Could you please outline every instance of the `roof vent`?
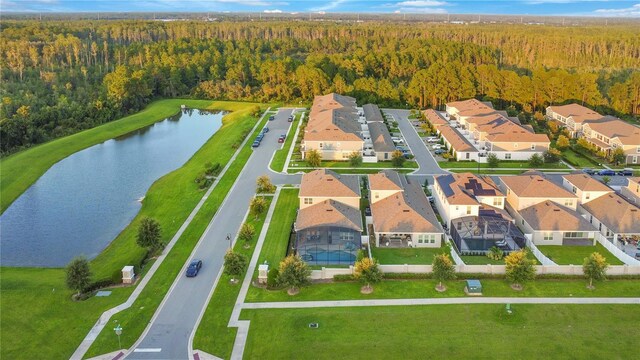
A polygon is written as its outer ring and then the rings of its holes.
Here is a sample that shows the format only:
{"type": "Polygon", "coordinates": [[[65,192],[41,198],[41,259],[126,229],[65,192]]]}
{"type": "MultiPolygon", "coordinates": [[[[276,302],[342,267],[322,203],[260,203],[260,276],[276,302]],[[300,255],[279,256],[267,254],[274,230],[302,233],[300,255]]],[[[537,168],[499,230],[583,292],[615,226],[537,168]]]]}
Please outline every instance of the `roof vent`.
{"type": "Polygon", "coordinates": [[[411,211],[407,209],[405,209],[404,208],[403,212],[407,213],[411,211]]]}
{"type": "Polygon", "coordinates": [[[331,212],[334,210],[332,209],[326,209],[327,212],[331,212]]]}

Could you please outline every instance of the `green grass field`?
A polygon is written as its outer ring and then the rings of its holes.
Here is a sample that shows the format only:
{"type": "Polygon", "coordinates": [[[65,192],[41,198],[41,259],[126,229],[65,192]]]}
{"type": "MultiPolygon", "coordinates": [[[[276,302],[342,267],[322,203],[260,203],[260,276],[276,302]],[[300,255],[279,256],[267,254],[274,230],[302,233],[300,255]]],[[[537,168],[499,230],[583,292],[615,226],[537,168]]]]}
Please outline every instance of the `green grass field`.
{"type": "Polygon", "coordinates": [[[282,189],[267,233],[265,239],[257,264],[262,264],[266,261],[272,267],[277,267],[279,263],[286,255],[288,242],[292,224],[294,223],[299,202],[298,195],[299,189],[282,189]]]}
{"type": "Polygon", "coordinates": [[[629,359],[637,357],[636,330],[640,315],[636,305],[512,305],[513,314],[507,316],[504,305],[487,304],[483,305],[442,305],[432,306],[284,309],[244,310],[240,318],[251,320],[250,329],[244,359],[428,359],[432,358],[469,359],[629,359]],[[320,323],[318,330],[307,327],[310,322],[320,323]]]}
{"type": "Polygon", "coordinates": [[[598,162],[581,154],[574,151],[570,148],[566,148],[568,149],[563,150],[561,155],[564,160],[576,167],[583,168],[598,168],[598,162]]]}
{"type": "MultiPolygon", "coordinates": [[[[24,269],[2,268],[1,294],[2,300],[2,358],[38,358],[42,353],[59,354],[69,357],[103,311],[124,301],[134,288],[117,289],[111,297],[74,303],[69,299],[69,292],[65,290],[63,269],[24,269]],[[19,297],[22,293],[14,291],[16,282],[20,281],[19,272],[33,272],[38,274],[29,280],[30,297],[36,299],[25,307],[19,297]],[[63,340],[51,335],[49,324],[62,324],[69,328],[63,340]],[[48,296],[54,287],[58,296],[54,297],[48,296]],[[55,309],[50,311],[41,311],[41,309],[55,309]],[[21,314],[19,319],[12,314],[21,314]],[[28,327],[22,323],[30,323],[28,327]]],[[[255,124],[255,118],[248,114],[253,104],[203,101],[173,100],[168,102],[178,109],[181,102],[196,107],[234,111],[224,117],[222,127],[183,167],[160,179],[150,188],[138,218],[143,214],[150,215],[161,221],[163,228],[163,238],[166,242],[177,230],[202,195],[195,187],[193,179],[207,161],[211,161],[210,154],[216,154],[223,165],[233,155],[229,145],[255,124]],[[192,202],[190,206],[179,197],[185,196],[192,202]],[[171,208],[179,203],[181,208],[171,208]]],[[[252,150],[247,146],[222,180],[163,264],[142,295],[144,309],[154,311],[152,305],[167,289],[198,239],[204,228],[235,180],[252,150]]],[[[142,250],[135,245],[134,229],[131,224],[110,246],[91,263],[95,279],[110,278],[132,259],[138,259],[143,255],[142,250]]],[[[128,335],[128,331],[123,336],[123,341],[128,335]]]]}
{"type": "Polygon", "coordinates": [[[489,264],[496,265],[503,265],[505,264],[503,259],[499,260],[495,260],[491,259],[486,256],[460,256],[464,263],[468,265],[485,265],[489,264]]]}
{"type": "Polygon", "coordinates": [[[294,116],[294,120],[291,125],[288,132],[283,148],[275,151],[274,155],[270,165],[271,169],[277,172],[282,172],[284,169],[284,167],[289,150],[292,145],[294,138],[295,132],[298,126],[302,114],[303,113],[299,112],[294,116]]]}
{"type": "MultiPolygon", "coordinates": [[[[132,307],[118,314],[117,318],[128,331],[121,337],[123,346],[130,347],[139,337],[158,306],[197,242],[198,241],[226,195],[239,175],[252,152],[248,141],[238,156],[192,221],[172,250],[132,307]]],[[[117,344],[113,340],[111,329],[105,328],[96,340],[86,356],[95,356],[117,350],[117,344]]],[[[256,131],[260,131],[260,125],[256,131]]],[[[263,119],[263,123],[268,120],[263,119]]]]}
{"type": "Polygon", "coordinates": [[[625,264],[612,254],[599,243],[594,246],[562,246],[544,245],[537,246],[539,250],[557,264],[562,265],[567,265],[571,264],[576,265],[582,265],[584,262],[584,258],[589,256],[592,252],[598,252],[605,257],[608,263],[612,265],[621,265],[625,264]]]}
{"type": "Polygon", "coordinates": [[[443,247],[437,248],[387,248],[380,246],[382,247],[375,247],[371,249],[372,255],[381,264],[394,264],[427,265],[432,263],[434,256],[447,251],[447,248],[443,247]]]}
{"type": "MultiPolygon", "coordinates": [[[[374,174],[379,173],[382,169],[357,169],[335,168],[331,168],[331,170],[339,174],[374,174]]],[[[294,174],[300,172],[306,173],[315,170],[311,168],[299,169],[289,167],[287,171],[290,174],[294,174]]],[[[409,173],[414,171],[417,169],[408,169],[404,168],[402,169],[396,169],[394,170],[400,173],[409,173]]]]}
{"type": "MultiPolygon", "coordinates": [[[[200,324],[196,332],[194,339],[194,349],[199,349],[222,358],[229,358],[232,350],[237,330],[236,328],[230,328],[227,326],[234,306],[240,290],[241,283],[233,284],[230,283],[231,277],[225,274],[222,274],[200,324]]],[[[244,248],[244,241],[238,241],[234,246],[234,251],[245,255],[249,261],[255,249],[255,244],[262,229],[266,215],[266,211],[257,221],[253,216],[249,216],[247,220],[255,227],[256,235],[253,240],[249,249],[244,248]]],[[[271,198],[267,196],[268,204],[271,204],[271,198]]]]}
{"type": "MultiPolygon", "coordinates": [[[[464,297],[464,279],[469,277],[459,273],[458,280],[447,282],[448,290],[442,294],[435,290],[436,280],[386,280],[374,285],[374,293],[367,295],[360,294],[361,283],[355,282],[316,283],[302,288],[299,294],[294,296],[289,296],[285,290],[267,290],[251,287],[247,295],[247,302],[302,301],[348,300],[367,299],[425,298],[464,297]]],[[[481,279],[483,290],[483,295],[487,297],[634,297],[640,296],[640,281],[618,279],[595,283],[595,290],[586,289],[587,282],[584,278],[562,280],[540,279],[526,283],[523,291],[514,291],[506,280],[500,279],[481,279]]]]}
{"type": "MultiPolygon", "coordinates": [[[[351,168],[352,166],[349,161],[322,161],[320,167],[321,168],[351,168]]],[[[390,169],[394,169],[394,167],[390,161],[381,162],[374,163],[364,163],[358,167],[363,168],[390,169]]],[[[312,167],[305,161],[292,161],[290,164],[290,169],[294,169],[297,167],[312,167]]],[[[417,169],[418,167],[417,162],[410,160],[404,162],[404,164],[402,168],[411,169],[417,169]]]]}

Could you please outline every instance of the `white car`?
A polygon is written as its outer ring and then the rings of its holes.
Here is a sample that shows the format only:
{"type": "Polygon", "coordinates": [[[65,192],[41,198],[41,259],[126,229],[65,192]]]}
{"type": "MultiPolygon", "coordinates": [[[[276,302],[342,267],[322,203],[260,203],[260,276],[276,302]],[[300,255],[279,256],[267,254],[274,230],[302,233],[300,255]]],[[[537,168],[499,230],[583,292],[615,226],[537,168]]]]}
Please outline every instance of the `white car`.
{"type": "Polygon", "coordinates": [[[432,143],[437,142],[439,141],[438,137],[428,137],[427,140],[427,142],[432,143]]]}
{"type": "Polygon", "coordinates": [[[433,150],[444,148],[444,146],[439,144],[434,144],[433,146],[432,144],[432,149],[435,149],[433,150]]]}
{"type": "Polygon", "coordinates": [[[396,137],[391,137],[391,140],[395,143],[404,143],[404,140],[402,138],[396,137]]]}

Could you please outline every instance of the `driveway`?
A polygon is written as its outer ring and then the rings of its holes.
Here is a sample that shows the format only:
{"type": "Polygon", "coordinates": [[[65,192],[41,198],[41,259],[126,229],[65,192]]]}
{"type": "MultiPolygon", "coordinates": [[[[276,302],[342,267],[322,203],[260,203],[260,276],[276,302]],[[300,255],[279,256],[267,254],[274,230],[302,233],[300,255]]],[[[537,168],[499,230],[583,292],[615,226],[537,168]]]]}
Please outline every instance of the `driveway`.
{"type": "Polygon", "coordinates": [[[427,148],[424,142],[420,137],[408,118],[409,114],[409,110],[391,109],[383,109],[383,113],[390,115],[398,122],[398,126],[404,137],[406,142],[414,156],[419,166],[419,169],[410,175],[419,176],[441,174],[446,174],[447,172],[441,169],[437,162],[427,148]]]}
{"type": "Polygon", "coordinates": [[[193,258],[203,259],[203,267],[196,278],[186,278],[182,269],[153,318],[150,326],[133,351],[125,358],[130,359],[188,359],[188,343],[202,309],[207,305],[207,298],[223,265],[223,257],[230,245],[226,238],[226,234],[231,234],[233,238],[238,231],[248,210],[250,200],[255,193],[256,177],[268,173],[276,183],[299,183],[299,175],[277,175],[269,172],[268,165],[274,151],[282,146],[277,140],[278,136],[286,133],[290,124],[287,119],[294,109],[282,109],[277,114],[274,121],[268,121],[267,126],[271,129],[265,136],[260,146],[254,150],[238,178],[207,228],[195,250],[193,258]]]}

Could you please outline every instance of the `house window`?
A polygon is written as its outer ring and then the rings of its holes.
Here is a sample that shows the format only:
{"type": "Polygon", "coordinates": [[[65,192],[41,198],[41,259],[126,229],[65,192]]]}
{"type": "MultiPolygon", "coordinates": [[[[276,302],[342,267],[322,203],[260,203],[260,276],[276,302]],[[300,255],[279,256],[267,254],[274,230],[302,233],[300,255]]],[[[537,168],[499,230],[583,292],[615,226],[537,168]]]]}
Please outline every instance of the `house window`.
{"type": "Polygon", "coordinates": [[[455,210],[458,211],[459,209],[459,207],[457,206],[455,206],[455,210]]]}
{"type": "Polygon", "coordinates": [[[323,147],[323,143],[319,143],[319,148],[322,149],[323,147]]]}
{"type": "Polygon", "coordinates": [[[640,145],[638,148],[637,146],[636,152],[639,153],[640,153],[640,145]]]}
{"type": "Polygon", "coordinates": [[[588,233],[586,232],[565,232],[564,235],[565,238],[588,238],[588,233]]]}
{"type": "Polygon", "coordinates": [[[377,200],[379,198],[379,194],[380,193],[376,192],[375,191],[374,196],[377,200]]]}
{"type": "Polygon", "coordinates": [[[633,156],[632,159],[632,163],[636,164],[637,162],[637,156],[633,156]]]}
{"type": "Polygon", "coordinates": [[[304,198],[304,204],[308,205],[313,204],[313,198],[304,198]]]}
{"type": "Polygon", "coordinates": [[[471,214],[471,206],[467,206],[466,210],[466,214],[471,214]]]}
{"type": "Polygon", "coordinates": [[[514,148],[518,148],[518,143],[514,143],[513,146],[514,148]]]}
{"type": "Polygon", "coordinates": [[[524,225],[524,219],[522,219],[521,222],[522,225],[524,225]]]}
{"type": "Polygon", "coordinates": [[[593,217],[591,214],[590,219],[591,220],[589,220],[592,225],[593,221],[593,217]]]}
{"type": "Polygon", "coordinates": [[[384,159],[387,160],[388,158],[389,153],[384,153],[384,159]]]}
{"type": "Polygon", "coordinates": [[[549,241],[553,240],[553,233],[549,232],[545,232],[543,235],[543,238],[545,241],[549,241]]]}
{"type": "Polygon", "coordinates": [[[572,186],[572,192],[575,194],[577,190],[578,189],[574,186],[572,186]]]}
{"type": "Polygon", "coordinates": [[[531,150],[535,150],[536,149],[536,145],[535,144],[531,144],[531,150]]]}
{"type": "Polygon", "coordinates": [[[585,195],[585,199],[588,200],[590,199],[590,193],[586,192],[585,195]]]}
{"type": "Polygon", "coordinates": [[[505,160],[509,160],[511,159],[511,155],[510,153],[506,153],[505,156],[505,160]]]}
{"type": "Polygon", "coordinates": [[[565,199],[564,204],[564,205],[569,207],[572,206],[573,206],[573,200],[567,199],[565,199]]]}
{"type": "Polygon", "coordinates": [[[493,200],[493,205],[496,206],[501,206],[502,204],[502,199],[497,197],[494,197],[493,200]]]}

